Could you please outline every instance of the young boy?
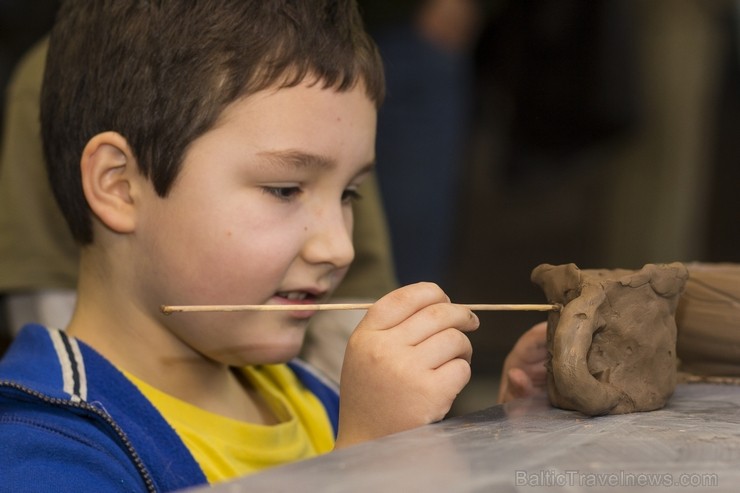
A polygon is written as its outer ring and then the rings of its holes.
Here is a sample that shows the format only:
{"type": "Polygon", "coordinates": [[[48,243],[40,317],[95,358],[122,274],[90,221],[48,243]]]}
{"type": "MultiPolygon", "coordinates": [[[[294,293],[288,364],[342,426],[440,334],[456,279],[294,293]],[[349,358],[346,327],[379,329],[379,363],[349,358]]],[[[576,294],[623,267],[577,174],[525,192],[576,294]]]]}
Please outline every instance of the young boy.
{"type": "Polygon", "coordinates": [[[290,462],[441,419],[470,377],[471,344],[464,333],[478,327],[478,318],[466,308],[452,303],[436,285],[424,283],[405,287],[386,295],[372,306],[349,340],[341,377],[342,408],[332,386],[296,359],[311,312],[300,305],[324,301],[339,283],[353,258],[351,202],[373,166],[376,111],[383,97],[382,67],[374,45],[364,32],[355,4],[349,0],[95,0],[65,0],[51,38],[42,97],[42,132],[53,191],[77,241],[82,245],[77,306],[66,332],[31,324],[20,333],[0,365],[0,466],[3,487],[11,491],[39,487],[65,491],[166,491],[225,480],[270,466],[290,462]],[[291,304],[294,311],[183,314],[163,315],[162,304],[291,304]]]}

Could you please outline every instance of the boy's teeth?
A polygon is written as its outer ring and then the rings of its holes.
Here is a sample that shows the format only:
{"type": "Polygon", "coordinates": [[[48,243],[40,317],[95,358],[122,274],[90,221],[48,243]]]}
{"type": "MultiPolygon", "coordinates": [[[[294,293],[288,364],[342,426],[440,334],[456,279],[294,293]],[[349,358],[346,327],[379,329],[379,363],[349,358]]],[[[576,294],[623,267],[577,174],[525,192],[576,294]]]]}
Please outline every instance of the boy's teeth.
{"type": "Polygon", "coordinates": [[[292,292],[290,293],[286,293],[282,296],[290,300],[302,300],[306,298],[306,293],[300,293],[292,292]]]}

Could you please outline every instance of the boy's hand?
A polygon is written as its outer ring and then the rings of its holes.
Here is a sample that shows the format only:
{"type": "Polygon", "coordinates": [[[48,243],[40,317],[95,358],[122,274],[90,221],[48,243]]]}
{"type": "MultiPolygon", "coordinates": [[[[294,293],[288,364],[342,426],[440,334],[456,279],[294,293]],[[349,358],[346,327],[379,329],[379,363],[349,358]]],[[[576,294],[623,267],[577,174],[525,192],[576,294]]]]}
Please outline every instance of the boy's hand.
{"type": "Polygon", "coordinates": [[[546,334],[547,322],[542,322],[532,327],[519,338],[512,350],[507,356],[504,363],[498,399],[498,403],[504,403],[517,398],[521,398],[544,392],[546,388],[546,380],[547,376],[545,364],[548,357],[546,346],[546,334]]]}
{"type": "Polygon", "coordinates": [[[349,340],[342,370],[340,390],[340,425],[336,448],[387,435],[441,420],[449,410],[455,398],[470,379],[471,344],[464,332],[475,330],[479,324],[477,316],[464,306],[452,304],[442,290],[433,283],[419,283],[398,289],[383,297],[371,307],[349,340]]]}

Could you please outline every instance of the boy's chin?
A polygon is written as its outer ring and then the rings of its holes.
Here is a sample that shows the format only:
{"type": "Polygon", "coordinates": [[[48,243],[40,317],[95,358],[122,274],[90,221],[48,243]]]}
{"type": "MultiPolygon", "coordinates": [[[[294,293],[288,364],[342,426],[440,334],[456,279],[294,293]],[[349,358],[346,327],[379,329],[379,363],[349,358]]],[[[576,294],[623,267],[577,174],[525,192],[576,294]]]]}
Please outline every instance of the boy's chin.
{"type": "Polygon", "coordinates": [[[259,348],[252,347],[243,349],[235,348],[213,356],[214,359],[228,366],[237,367],[285,363],[297,357],[301,351],[302,344],[278,344],[280,345],[263,346],[259,348]]]}

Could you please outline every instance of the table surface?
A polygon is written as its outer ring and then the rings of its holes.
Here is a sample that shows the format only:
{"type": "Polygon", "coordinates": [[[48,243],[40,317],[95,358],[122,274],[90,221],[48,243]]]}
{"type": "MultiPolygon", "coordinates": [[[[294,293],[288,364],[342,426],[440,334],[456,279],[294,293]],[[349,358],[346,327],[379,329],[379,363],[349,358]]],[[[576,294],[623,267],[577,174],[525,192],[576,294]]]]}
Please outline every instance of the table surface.
{"type": "Polygon", "coordinates": [[[587,417],[579,413],[552,408],[545,398],[524,399],[372,441],[309,460],[279,467],[203,490],[212,493],[258,491],[281,492],[415,492],[600,491],[665,491],[709,492],[740,491],[740,385],[681,384],[664,409],[651,412],[595,417],[587,417]]]}

